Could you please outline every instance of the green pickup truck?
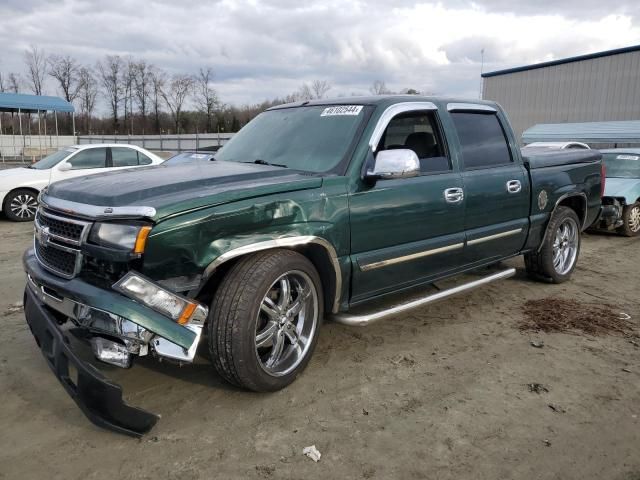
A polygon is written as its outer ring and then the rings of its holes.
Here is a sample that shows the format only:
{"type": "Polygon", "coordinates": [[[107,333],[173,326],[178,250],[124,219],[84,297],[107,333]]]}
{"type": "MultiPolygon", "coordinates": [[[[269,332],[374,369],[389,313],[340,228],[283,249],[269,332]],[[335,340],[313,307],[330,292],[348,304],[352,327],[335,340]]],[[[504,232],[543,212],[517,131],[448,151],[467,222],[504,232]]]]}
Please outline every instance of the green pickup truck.
{"type": "Polygon", "coordinates": [[[551,152],[523,158],[504,112],[496,103],[412,96],[382,96],[306,102],[273,107],[250,122],[209,162],[145,168],[54,183],[40,195],[33,247],[24,254],[26,319],[53,372],[86,415],[97,425],[137,436],[151,429],[158,417],[123,402],[121,388],[108,380],[79,352],[83,347],[103,362],[127,368],[135,357],[148,355],[185,364],[193,362],[198,346],[207,346],[215,370],[230,383],[254,391],[275,391],[291,383],[310,361],[324,317],[348,325],[363,325],[513,274],[515,269],[505,267],[451,288],[371,311],[372,301],[502,261],[523,253],[529,275],[558,284],[570,278],[579,255],[581,232],[599,217],[603,184],[601,158],[597,151],[551,152]]]}

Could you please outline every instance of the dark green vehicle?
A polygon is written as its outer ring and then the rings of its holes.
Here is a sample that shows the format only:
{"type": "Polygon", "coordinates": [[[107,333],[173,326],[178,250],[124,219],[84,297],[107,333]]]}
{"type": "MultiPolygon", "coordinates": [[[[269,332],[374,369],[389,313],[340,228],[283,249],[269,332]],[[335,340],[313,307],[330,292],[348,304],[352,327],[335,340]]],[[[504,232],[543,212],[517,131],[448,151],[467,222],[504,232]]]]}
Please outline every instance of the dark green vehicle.
{"type": "Polygon", "coordinates": [[[594,151],[556,152],[523,158],[504,113],[497,104],[410,96],[394,96],[307,102],[272,108],[249,123],[210,161],[171,167],[162,166],[108,174],[53,184],[41,196],[35,227],[34,247],[23,255],[28,278],[24,312],[35,337],[58,379],[88,417],[98,425],[134,435],[149,431],[158,417],[123,403],[120,387],[107,380],[78,354],[77,338],[90,345],[95,356],[102,361],[127,368],[135,357],[149,355],[182,363],[192,363],[199,344],[206,344],[216,371],[231,384],[255,391],[273,391],[287,386],[305,368],[314,350],[324,316],[346,325],[363,325],[515,273],[510,267],[453,288],[381,310],[366,311],[372,300],[525,254],[527,271],[536,278],[558,283],[570,278],[580,251],[580,232],[594,222],[600,213],[602,178],[600,154],[594,151]],[[71,364],[78,375],[68,373],[71,364]]]}

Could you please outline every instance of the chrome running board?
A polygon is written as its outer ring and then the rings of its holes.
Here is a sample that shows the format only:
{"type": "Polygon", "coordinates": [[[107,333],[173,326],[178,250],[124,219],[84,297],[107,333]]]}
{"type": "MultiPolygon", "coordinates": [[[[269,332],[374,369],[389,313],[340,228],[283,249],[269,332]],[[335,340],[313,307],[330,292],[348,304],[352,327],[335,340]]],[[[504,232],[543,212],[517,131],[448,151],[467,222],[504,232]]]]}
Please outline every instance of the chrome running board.
{"type": "Polygon", "coordinates": [[[335,322],[351,326],[366,326],[376,321],[384,319],[427,304],[435,302],[460,293],[468,291],[489,283],[514,276],[516,272],[516,268],[510,268],[503,271],[457,286],[411,301],[404,303],[379,311],[372,313],[359,315],[355,315],[347,313],[339,313],[329,317],[335,322]]]}

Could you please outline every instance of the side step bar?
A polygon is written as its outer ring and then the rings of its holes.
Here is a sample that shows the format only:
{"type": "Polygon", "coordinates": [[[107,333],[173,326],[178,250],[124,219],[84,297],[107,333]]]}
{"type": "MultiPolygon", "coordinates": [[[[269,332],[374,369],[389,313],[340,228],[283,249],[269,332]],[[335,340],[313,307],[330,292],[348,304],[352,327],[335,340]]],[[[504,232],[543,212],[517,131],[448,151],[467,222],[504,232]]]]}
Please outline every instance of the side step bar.
{"type": "Polygon", "coordinates": [[[383,310],[367,314],[358,315],[354,315],[347,313],[337,313],[330,318],[335,322],[350,326],[366,326],[376,321],[381,320],[436,301],[464,292],[468,291],[489,283],[514,276],[516,272],[516,268],[510,268],[503,271],[445,290],[405,303],[400,304],[383,310]]]}

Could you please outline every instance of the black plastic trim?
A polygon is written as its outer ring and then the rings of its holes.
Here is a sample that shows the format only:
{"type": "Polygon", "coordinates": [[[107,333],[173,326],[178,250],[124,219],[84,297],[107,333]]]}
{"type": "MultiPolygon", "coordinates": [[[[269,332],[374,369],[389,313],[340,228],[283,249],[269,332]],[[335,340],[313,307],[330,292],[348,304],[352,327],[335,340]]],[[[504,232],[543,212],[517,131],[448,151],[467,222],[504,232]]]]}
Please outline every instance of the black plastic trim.
{"type": "Polygon", "coordinates": [[[25,317],[33,335],[49,366],[66,391],[90,421],[97,426],[119,433],[139,437],[151,430],[159,418],[157,415],[138,408],[127,405],[122,398],[122,390],[120,386],[111,382],[98,370],[90,364],[83,361],[72,351],[66,338],[57,325],[55,318],[37,298],[28,286],[25,291],[24,300],[25,317]],[[77,374],[77,385],[69,375],[69,364],[76,368],[77,374]]]}

